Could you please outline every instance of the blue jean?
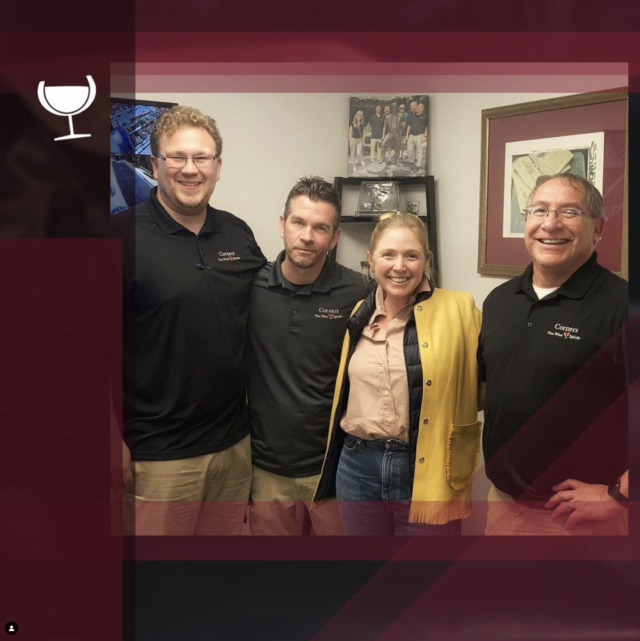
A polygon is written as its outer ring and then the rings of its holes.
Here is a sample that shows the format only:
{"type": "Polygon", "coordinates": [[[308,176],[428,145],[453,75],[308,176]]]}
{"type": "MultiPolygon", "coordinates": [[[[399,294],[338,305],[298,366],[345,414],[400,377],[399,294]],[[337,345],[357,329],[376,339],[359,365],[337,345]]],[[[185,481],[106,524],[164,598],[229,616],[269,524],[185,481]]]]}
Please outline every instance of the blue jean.
{"type": "Polygon", "coordinates": [[[336,484],[338,504],[344,532],[349,535],[392,535],[415,536],[460,535],[461,520],[455,520],[443,525],[434,525],[408,522],[411,495],[409,445],[397,440],[364,440],[346,434],[338,466],[336,484]]]}

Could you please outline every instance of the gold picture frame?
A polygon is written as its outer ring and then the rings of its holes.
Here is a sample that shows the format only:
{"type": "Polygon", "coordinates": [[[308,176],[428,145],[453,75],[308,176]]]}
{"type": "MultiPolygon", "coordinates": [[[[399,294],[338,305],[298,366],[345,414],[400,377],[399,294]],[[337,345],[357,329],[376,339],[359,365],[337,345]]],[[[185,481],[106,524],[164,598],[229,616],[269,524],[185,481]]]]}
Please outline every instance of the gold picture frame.
{"type": "Polygon", "coordinates": [[[628,280],[628,128],[628,95],[624,91],[587,93],[482,110],[481,176],[480,195],[480,221],[478,255],[478,273],[487,275],[516,276],[522,273],[530,260],[521,238],[504,236],[503,229],[507,201],[513,197],[506,186],[510,181],[505,179],[507,159],[506,150],[508,144],[533,143],[556,139],[560,140],[600,134],[605,144],[598,158],[603,186],[602,192],[605,203],[606,230],[598,246],[599,262],[628,280]]]}

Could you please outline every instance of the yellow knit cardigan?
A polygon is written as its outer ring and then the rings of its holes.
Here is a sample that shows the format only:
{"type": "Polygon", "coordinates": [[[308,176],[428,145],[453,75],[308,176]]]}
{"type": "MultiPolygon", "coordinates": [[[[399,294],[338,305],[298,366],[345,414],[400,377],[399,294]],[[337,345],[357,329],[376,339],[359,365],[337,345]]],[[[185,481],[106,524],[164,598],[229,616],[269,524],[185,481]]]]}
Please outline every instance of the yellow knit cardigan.
{"type": "MultiPolygon", "coordinates": [[[[422,367],[423,391],[409,522],[443,524],[455,519],[466,518],[471,513],[471,483],[478,463],[480,448],[481,423],[477,421],[478,407],[478,374],[476,356],[480,326],[480,312],[476,307],[471,294],[435,288],[430,299],[414,305],[418,344],[422,367]]],[[[327,447],[331,445],[340,393],[343,384],[351,340],[347,331],[344,341],[333,402],[327,447]]]]}

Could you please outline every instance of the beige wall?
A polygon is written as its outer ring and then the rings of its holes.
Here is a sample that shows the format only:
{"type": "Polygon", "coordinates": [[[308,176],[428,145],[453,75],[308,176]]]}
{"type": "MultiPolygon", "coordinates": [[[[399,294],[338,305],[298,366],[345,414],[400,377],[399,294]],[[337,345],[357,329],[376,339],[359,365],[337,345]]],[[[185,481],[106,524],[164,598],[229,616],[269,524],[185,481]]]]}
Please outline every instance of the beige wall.
{"type": "MultiPolygon", "coordinates": [[[[336,176],[345,176],[347,169],[347,147],[346,143],[349,103],[349,94],[244,94],[212,93],[184,94],[138,94],[138,98],[177,102],[197,107],[215,118],[222,132],[224,143],[222,174],[211,203],[241,217],[251,226],[266,256],[272,260],[283,247],[278,232],[278,222],[288,191],[300,176],[316,173],[330,181],[336,176]]],[[[472,292],[479,306],[490,291],[506,279],[477,275],[477,260],[480,174],[481,109],[553,97],[561,94],[484,93],[430,94],[430,118],[427,172],[435,177],[439,257],[439,282],[442,287],[472,292]]],[[[372,224],[344,225],[338,251],[338,260],[356,270],[363,259],[372,224]]]]}

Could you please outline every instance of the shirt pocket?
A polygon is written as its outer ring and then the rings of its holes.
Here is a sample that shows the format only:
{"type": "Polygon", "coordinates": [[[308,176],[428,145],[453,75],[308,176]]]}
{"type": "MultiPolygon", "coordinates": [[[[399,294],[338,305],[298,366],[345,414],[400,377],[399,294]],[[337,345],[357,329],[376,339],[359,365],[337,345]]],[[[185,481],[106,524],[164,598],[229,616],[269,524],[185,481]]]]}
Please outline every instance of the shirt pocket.
{"type": "Polygon", "coordinates": [[[453,489],[460,490],[467,486],[472,480],[479,461],[482,422],[476,422],[466,425],[450,425],[448,431],[446,461],[446,471],[447,481],[453,489]]]}

